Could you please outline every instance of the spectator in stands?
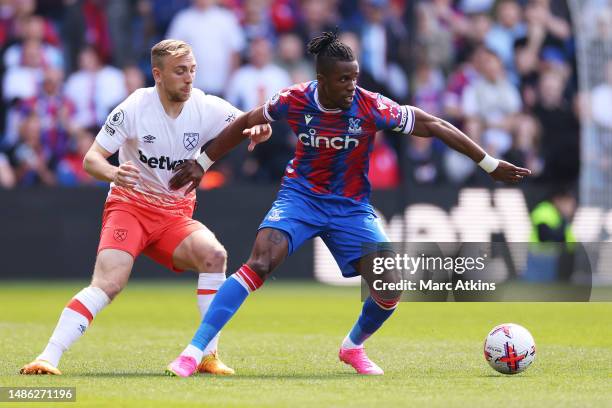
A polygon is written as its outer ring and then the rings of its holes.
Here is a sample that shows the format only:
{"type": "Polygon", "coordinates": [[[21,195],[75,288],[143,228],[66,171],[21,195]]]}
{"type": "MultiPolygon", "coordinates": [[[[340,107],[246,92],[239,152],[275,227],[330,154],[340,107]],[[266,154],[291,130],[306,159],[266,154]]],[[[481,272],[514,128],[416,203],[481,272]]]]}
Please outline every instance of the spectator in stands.
{"type": "Polygon", "coordinates": [[[537,31],[535,35],[543,38],[542,43],[542,48],[550,47],[566,53],[568,44],[567,43],[571,36],[571,31],[569,11],[565,0],[530,0],[526,6],[525,13],[529,31],[537,31]]]}
{"type": "Polygon", "coordinates": [[[286,71],[272,62],[272,46],[269,40],[263,37],[252,40],[249,46],[249,63],[238,69],[231,78],[227,88],[226,99],[235,106],[244,111],[248,111],[264,103],[278,91],[292,84],[291,79],[286,71]]]}
{"type": "Polygon", "coordinates": [[[522,9],[517,0],[502,0],[495,6],[495,13],[496,19],[493,26],[486,36],[485,41],[487,47],[495,52],[501,59],[506,69],[510,74],[513,82],[518,84],[518,79],[515,74],[514,63],[514,44],[517,39],[525,37],[528,28],[522,19],[522,9]]]}
{"type": "Polygon", "coordinates": [[[481,121],[483,133],[481,139],[486,150],[500,156],[504,154],[512,145],[511,133],[515,122],[515,115],[521,110],[521,102],[520,95],[517,89],[508,79],[500,59],[493,51],[486,50],[482,58],[482,63],[478,68],[481,76],[465,89],[462,99],[462,107],[468,121],[481,121]]]}
{"type": "Polygon", "coordinates": [[[444,116],[450,119],[456,126],[461,126],[465,116],[462,106],[462,100],[465,89],[477,79],[480,75],[477,68],[481,65],[481,59],[486,53],[484,47],[476,47],[468,50],[464,54],[466,59],[458,64],[457,68],[449,74],[446,84],[446,89],[443,98],[443,106],[444,116]]]}
{"type": "Polygon", "coordinates": [[[415,70],[413,78],[413,93],[414,105],[436,116],[441,116],[442,110],[443,95],[445,86],[445,80],[442,71],[431,64],[425,59],[420,59],[415,70]]]}
{"type": "Polygon", "coordinates": [[[470,30],[466,32],[464,37],[462,39],[468,42],[460,45],[474,47],[484,45],[487,37],[488,36],[493,24],[490,16],[488,13],[475,13],[469,15],[468,18],[470,30]]]}
{"type": "Polygon", "coordinates": [[[123,100],[127,95],[124,76],[121,70],[109,65],[103,65],[94,47],[85,47],[79,55],[79,69],[68,77],[65,90],[67,96],[75,103],[76,109],[75,121],[78,126],[88,128],[102,125],[111,109],[123,100]]]}
{"type": "MultiPolygon", "coordinates": [[[[68,68],[68,72],[71,72],[79,66],[81,50],[86,47],[92,47],[102,62],[106,63],[110,61],[112,47],[108,21],[105,8],[106,0],[66,0],[64,16],[62,23],[62,39],[64,46],[66,57],[66,64],[68,68]]],[[[113,46],[122,47],[125,45],[120,43],[113,46]]],[[[128,38],[123,41],[129,41],[128,38]]]]}
{"type": "Polygon", "coordinates": [[[433,0],[428,3],[424,3],[421,9],[427,14],[429,19],[433,17],[434,21],[430,22],[434,25],[431,27],[439,27],[441,30],[450,31],[455,39],[466,36],[471,29],[469,22],[462,11],[455,7],[453,0],[433,0]]]}
{"type": "Polygon", "coordinates": [[[459,9],[465,14],[475,15],[476,14],[488,14],[492,9],[494,5],[495,0],[459,0],[458,3],[459,9]]]}
{"type": "MultiPolygon", "coordinates": [[[[224,95],[246,110],[288,83],[300,83],[314,78],[312,61],[304,52],[304,44],[320,31],[342,27],[341,40],[349,45],[362,63],[358,85],[442,115],[488,149],[513,162],[523,163],[544,180],[562,178],[575,179],[578,171],[578,123],[571,104],[577,86],[570,70],[574,58],[568,8],[565,0],[425,0],[413,6],[406,0],[49,0],[0,0],[0,44],[5,50],[1,56],[6,68],[2,78],[0,114],[0,149],[6,157],[0,157],[0,180],[7,161],[23,169],[24,158],[42,157],[50,170],[61,161],[60,183],[81,182],[74,165],[78,160],[78,147],[88,139],[75,134],[77,128],[98,128],[104,122],[109,109],[136,89],[151,83],[149,47],[163,37],[175,37],[192,42],[198,63],[197,86],[212,94],[224,95]],[[24,129],[35,128],[31,114],[37,114],[41,133],[38,145],[19,140],[24,129]],[[62,65],[69,75],[62,95],[58,77],[62,65]],[[415,12],[415,28],[406,26],[406,10],[415,12]],[[70,117],[67,99],[74,100],[73,126],[70,117]],[[110,55],[117,68],[104,65],[110,55]],[[414,37],[407,41],[407,29],[413,30],[414,37]],[[407,70],[411,70],[409,101],[407,70]],[[54,30],[63,33],[60,43],[54,30]],[[246,53],[246,39],[253,40],[246,53]],[[246,64],[240,69],[241,56],[246,64]],[[49,16],[57,18],[52,25],[49,16]]],[[[472,163],[451,151],[418,141],[397,156],[412,156],[413,182],[437,183],[443,180],[460,185],[488,185],[472,163]]],[[[234,180],[233,175],[263,182],[277,178],[283,171],[295,139],[288,128],[275,127],[275,137],[252,154],[229,158],[228,169],[219,164],[220,178],[210,180],[206,186],[218,186],[234,180]]],[[[587,51],[607,62],[612,56],[609,45],[612,34],[612,8],[603,8],[604,0],[588,0],[579,23],[587,40],[587,51]]],[[[612,119],[606,108],[612,105],[612,61],[605,70],[597,64],[587,65],[587,75],[596,86],[584,99],[584,111],[599,128],[612,132],[612,119]]],[[[398,153],[397,137],[378,140],[373,154],[380,155],[380,168],[373,174],[382,174],[390,158],[389,143],[398,153]]],[[[49,181],[45,171],[31,179],[13,168],[21,185],[49,181]]]]}
{"type": "Polygon", "coordinates": [[[360,4],[363,17],[363,21],[357,29],[361,46],[360,55],[360,69],[372,77],[377,84],[372,90],[384,89],[388,90],[388,95],[400,101],[405,100],[408,95],[408,85],[405,73],[398,65],[400,57],[399,53],[406,41],[407,32],[398,30],[396,25],[392,24],[386,13],[389,5],[389,0],[361,0],[360,4]]]}
{"type": "Polygon", "coordinates": [[[34,42],[40,44],[38,52],[40,53],[41,64],[46,67],[50,67],[63,68],[64,64],[63,57],[61,50],[56,45],[60,42],[52,26],[42,16],[26,16],[21,23],[20,41],[8,47],[4,54],[3,59],[5,67],[9,68],[23,64],[25,43],[34,42]]]}
{"type": "Polygon", "coordinates": [[[196,77],[194,86],[210,94],[223,95],[229,77],[239,65],[240,53],[245,45],[245,38],[242,29],[233,13],[218,6],[218,0],[193,0],[192,7],[179,12],[172,21],[166,38],[180,39],[191,44],[198,66],[199,73],[196,77]]]}
{"type": "Polygon", "coordinates": [[[539,76],[540,62],[539,54],[543,38],[537,30],[530,30],[527,37],[517,39],[514,44],[514,64],[516,71],[519,88],[524,105],[527,109],[531,109],[535,104],[537,97],[537,85],[539,76]]]}
{"type": "MultiPolygon", "coordinates": [[[[270,41],[265,38],[257,38],[252,41],[249,48],[249,63],[236,71],[229,84],[226,96],[228,101],[242,110],[247,111],[263,104],[277,92],[291,85],[291,79],[287,72],[272,62],[272,49],[270,41]]],[[[267,143],[261,145],[250,155],[240,158],[244,151],[237,153],[234,157],[239,160],[242,174],[251,180],[270,181],[282,175],[287,162],[291,157],[293,150],[290,144],[291,131],[285,123],[271,123],[275,137],[267,143]]]]}
{"type": "Polygon", "coordinates": [[[300,4],[301,19],[298,24],[295,30],[300,36],[305,45],[314,37],[324,31],[333,31],[338,22],[333,7],[333,2],[325,0],[303,0],[300,4]]]}
{"type": "Polygon", "coordinates": [[[116,66],[122,68],[130,64],[136,63],[137,60],[133,49],[131,20],[133,3],[132,1],[118,0],[105,0],[103,6],[105,15],[107,20],[108,36],[111,45],[110,52],[110,61],[116,66]]]}
{"type": "Polygon", "coordinates": [[[406,164],[407,168],[406,172],[408,179],[405,181],[410,185],[418,184],[419,185],[433,185],[442,183],[445,179],[443,167],[443,156],[440,149],[434,146],[434,138],[410,137],[408,144],[408,149],[406,153],[406,164]]]}
{"type": "Polygon", "coordinates": [[[14,10],[11,3],[5,0],[0,3],[0,49],[4,49],[7,44],[15,37],[15,29],[14,10]]]}
{"type": "Polygon", "coordinates": [[[540,147],[544,165],[540,180],[544,182],[557,182],[571,184],[577,182],[580,166],[580,145],[579,141],[580,129],[579,123],[571,102],[564,99],[564,91],[567,78],[560,72],[556,70],[548,70],[541,75],[538,88],[539,98],[533,110],[535,116],[539,122],[542,132],[540,147]]]}
{"type": "Polygon", "coordinates": [[[139,88],[145,87],[145,77],[143,72],[137,67],[133,65],[128,65],[123,69],[123,73],[125,80],[126,93],[129,95],[139,88]]]}
{"type": "Polygon", "coordinates": [[[591,115],[594,123],[608,131],[612,131],[612,116],[610,109],[612,106],[612,60],[607,62],[605,72],[606,78],[605,82],[603,82],[594,87],[591,93],[590,103],[591,109],[591,115]]]}
{"type": "Polygon", "coordinates": [[[157,33],[159,37],[155,37],[152,43],[156,43],[158,39],[161,39],[168,30],[173,20],[177,14],[184,9],[188,8],[192,2],[192,0],[174,0],[170,1],[166,0],[138,0],[138,8],[150,8],[154,21],[154,29],[157,33]]]}
{"type": "Polygon", "coordinates": [[[11,3],[13,9],[15,19],[21,19],[33,15],[36,9],[36,0],[12,0],[11,3]]]}
{"type": "Polygon", "coordinates": [[[430,64],[447,70],[451,68],[455,52],[454,47],[455,34],[465,34],[468,30],[466,19],[461,14],[454,11],[451,6],[451,2],[447,0],[437,0],[430,2],[419,2],[416,8],[417,17],[416,19],[417,27],[417,42],[422,51],[422,58],[426,59],[430,64]]]}
{"type": "Polygon", "coordinates": [[[66,153],[68,148],[70,134],[74,127],[73,122],[75,111],[75,107],[72,101],[64,94],[62,89],[64,76],[62,70],[55,68],[49,68],[45,70],[43,82],[40,89],[34,97],[24,100],[20,107],[21,114],[26,117],[34,112],[40,119],[41,125],[41,142],[47,154],[51,160],[55,162],[62,158],[66,153]]]}
{"type": "Polygon", "coordinates": [[[284,33],[278,38],[277,53],[277,58],[276,63],[282,68],[289,73],[292,83],[300,83],[308,81],[315,77],[315,73],[312,63],[304,57],[304,44],[296,33],[284,33]]]}
{"type": "Polygon", "coordinates": [[[513,134],[513,143],[510,149],[502,158],[507,161],[510,160],[518,165],[528,168],[532,171],[532,177],[536,177],[541,173],[543,164],[538,148],[539,144],[541,130],[538,122],[532,115],[522,114],[517,117],[516,125],[513,134]]]}
{"type": "Polygon", "coordinates": [[[21,47],[21,57],[18,64],[13,65],[8,68],[3,79],[3,99],[7,102],[11,102],[28,98],[33,97],[42,81],[44,69],[47,67],[44,60],[43,46],[41,42],[33,39],[25,42],[21,47]]]}
{"type": "MultiPolygon", "coordinates": [[[[588,40],[586,54],[592,56],[598,56],[601,61],[608,61],[612,60],[612,30],[612,7],[604,8],[598,0],[592,0],[582,11],[582,18],[577,18],[578,25],[578,30],[582,31],[582,36],[588,40]]],[[[598,83],[606,81],[606,70],[602,70],[599,64],[587,64],[587,74],[591,78],[591,83],[598,83]]]]}
{"type": "Polygon", "coordinates": [[[297,2],[293,0],[276,0],[270,3],[270,13],[271,21],[276,32],[279,33],[287,33],[295,30],[298,23],[299,16],[298,15],[299,12],[297,2]]]}
{"type": "Polygon", "coordinates": [[[30,186],[38,184],[47,185],[56,185],[56,179],[53,170],[53,163],[50,162],[50,157],[44,148],[41,142],[41,123],[36,113],[30,113],[22,122],[19,130],[20,140],[14,151],[14,160],[16,163],[16,172],[18,184],[22,186],[30,186]]]}
{"type": "Polygon", "coordinates": [[[16,178],[7,156],[3,153],[0,153],[0,188],[9,189],[15,186],[16,182],[16,178]]]}
{"type": "Polygon", "coordinates": [[[27,20],[34,13],[36,6],[35,0],[25,0],[19,1],[9,0],[0,1],[0,49],[4,49],[5,46],[16,40],[18,41],[22,39],[23,22],[27,20]]]}
{"type": "Polygon", "coordinates": [[[45,66],[43,62],[42,45],[39,41],[33,39],[28,41],[23,44],[22,60],[20,64],[10,67],[5,73],[2,79],[3,100],[6,105],[2,107],[6,109],[4,136],[0,143],[0,150],[8,151],[13,149],[19,138],[19,125],[20,117],[19,108],[22,101],[34,97],[39,89],[44,75],[45,66]]]}
{"type": "Polygon", "coordinates": [[[94,133],[98,130],[79,129],[75,132],[69,152],[57,165],[57,181],[59,185],[74,187],[72,186],[91,184],[95,184],[98,182],[83,169],[83,160],[87,151],[88,151],[94,140],[94,133]]]}
{"type": "Polygon", "coordinates": [[[572,228],[572,222],[577,206],[577,201],[572,189],[566,186],[554,186],[545,200],[537,204],[530,214],[532,226],[528,257],[525,271],[522,275],[523,279],[542,282],[548,281],[569,280],[574,270],[576,249],[574,244],[577,240],[572,228]]]}
{"type": "Polygon", "coordinates": [[[270,10],[268,6],[269,0],[245,0],[243,3],[243,13],[242,26],[246,38],[249,42],[255,39],[261,38],[265,38],[271,41],[275,39],[276,35],[271,21],[270,10]]]}

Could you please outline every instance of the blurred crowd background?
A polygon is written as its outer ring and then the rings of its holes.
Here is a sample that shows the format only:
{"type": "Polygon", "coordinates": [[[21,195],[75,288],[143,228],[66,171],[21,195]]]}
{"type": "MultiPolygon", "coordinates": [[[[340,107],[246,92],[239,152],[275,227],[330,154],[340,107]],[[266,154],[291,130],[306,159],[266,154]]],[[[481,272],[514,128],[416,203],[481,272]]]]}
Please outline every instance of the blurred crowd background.
{"type": "MultiPolygon", "coordinates": [[[[601,69],[600,90],[587,98],[578,94],[575,43],[568,5],[565,0],[61,0],[0,0],[1,93],[0,124],[0,186],[6,188],[39,185],[79,185],[95,183],[81,168],[81,160],[110,111],[136,88],[153,85],[149,56],[150,47],[163,38],[179,38],[192,44],[198,65],[195,87],[222,97],[245,111],[258,106],[284,86],[315,79],[312,59],[305,51],[307,41],[322,31],[338,29],[343,41],[354,49],[361,65],[360,85],[449,120],[484,147],[491,154],[532,170],[531,183],[577,183],[580,167],[580,120],[587,116],[602,126],[612,128],[612,63],[601,69]]],[[[473,186],[489,184],[488,177],[469,160],[447,148],[438,140],[412,137],[401,142],[398,135],[380,133],[377,138],[369,170],[373,188],[396,188],[402,181],[408,184],[473,186]]],[[[284,124],[275,124],[273,139],[247,155],[246,147],[222,162],[204,180],[205,189],[240,182],[278,183],[297,140],[284,124]]],[[[612,31],[610,13],[597,12],[606,1],[593,0],[592,29],[612,31]]]]}

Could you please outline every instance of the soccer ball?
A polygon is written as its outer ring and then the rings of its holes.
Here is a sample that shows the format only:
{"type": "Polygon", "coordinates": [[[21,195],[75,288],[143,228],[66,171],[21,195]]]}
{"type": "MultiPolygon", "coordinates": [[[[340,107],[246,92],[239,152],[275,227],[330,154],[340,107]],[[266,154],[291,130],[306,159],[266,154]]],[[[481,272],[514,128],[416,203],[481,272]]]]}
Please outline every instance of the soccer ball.
{"type": "Polygon", "coordinates": [[[485,340],[484,347],[484,356],[488,363],[492,367],[497,371],[504,374],[516,374],[521,372],[528,368],[535,361],[536,349],[534,339],[527,329],[519,325],[511,323],[505,323],[495,327],[490,331],[485,340]]]}

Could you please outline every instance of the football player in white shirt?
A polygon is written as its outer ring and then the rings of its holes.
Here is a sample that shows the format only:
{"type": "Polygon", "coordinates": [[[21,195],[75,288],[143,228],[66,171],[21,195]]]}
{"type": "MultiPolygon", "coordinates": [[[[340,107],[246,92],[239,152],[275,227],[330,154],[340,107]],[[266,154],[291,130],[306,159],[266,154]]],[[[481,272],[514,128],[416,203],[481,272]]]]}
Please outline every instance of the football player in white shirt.
{"type": "MultiPolygon", "coordinates": [[[[110,189],[104,208],[101,237],[91,284],[76,294],[64,309],[46,348],[36,359],[21,369],[21,374],[61,374],[57,367],[62,354],[85,332],[92,320],[126,285],[136,257],[142,253],[174,271],[193,270],[199,273],[197,293],[199,310],[204,316],[217,290],[225,280],[226,252],[212,232],[199,222],[192,219],[195,202],[194,186],[187,186],[179,191],[169,190],[168,183],[174,169],[186,160],[196,158],[204,144],[221,133],[241,112],[225,101],[192,88],[196,70],[196,62],[190,46],[186,42],[175,40],[163,40],[151,49],[152,70],[156,86],[137,90],[111,113],[85,158],[83,164],[86,171],[97,179],[111,182],[110,189]],[[119,167],[109,164],[107,158],[119,150],[119,167]]],[[[199,365],[199,372],[228,375],[235,372],[218,359],[216,340],[207,350],[199,365]]],[[[241,119],[245,126],[243,132],[252,138],[251,146],[270,137],[270,126],[257,126],[241,119]]]]}

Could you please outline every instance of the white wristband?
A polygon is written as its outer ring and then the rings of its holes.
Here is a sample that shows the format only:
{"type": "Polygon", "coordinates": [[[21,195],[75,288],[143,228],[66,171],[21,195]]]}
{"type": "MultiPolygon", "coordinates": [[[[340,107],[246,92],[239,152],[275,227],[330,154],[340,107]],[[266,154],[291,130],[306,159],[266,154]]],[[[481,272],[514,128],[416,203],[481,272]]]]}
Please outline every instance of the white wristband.
{"type": "Polygon", "coordinates": [[[485,156],[478,164],[482,169],[489,173],[493,172],[498,166],[499,164],[499,160],[494,158],[491,156],[487,154],[485,154],[485,156]]]}
{"type": "Polygon", "coordinates": [[[214,162],[209,157],[206,153],[207,152],[202,152],[200,156],[196,159],[196,162],[201,166],[205,173],[207,171],[214,162]]]}

